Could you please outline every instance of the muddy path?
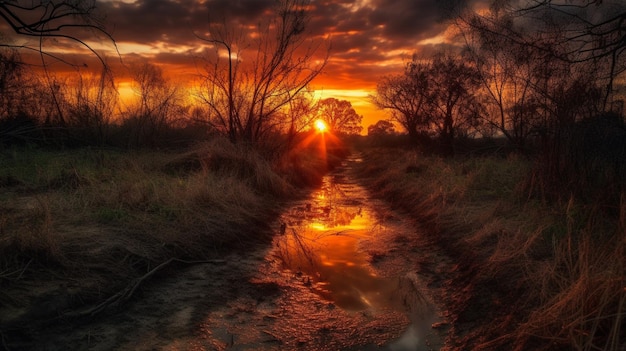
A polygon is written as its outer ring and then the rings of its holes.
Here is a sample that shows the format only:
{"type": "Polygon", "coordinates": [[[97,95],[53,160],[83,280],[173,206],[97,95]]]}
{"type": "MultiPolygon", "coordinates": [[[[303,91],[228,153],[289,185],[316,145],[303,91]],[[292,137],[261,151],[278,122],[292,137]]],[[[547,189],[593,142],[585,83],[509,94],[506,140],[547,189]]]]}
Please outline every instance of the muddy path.
{"type": "Polygon", "coordinates": [[[222,260],[199,264],[174,266],[160,274],[158,278],[141,286],[132,300],[119,311],[106,313],[93,320],[84,320],[79,323],[58,323],[35,334],[35,340],[14,347],[41,350],[308,350],[437,350],[441,348],[447,328],[446,313],[440,305],[443,281],[451,263],[423,239],[410,218],[390,210],[384,203],[369,198],[365,189],[355,181],[352,166],[360,161],[357,155],[349,158],[337,169],[325,177],[321,188],[286,210],[274,225],[276,234],[271,245],[233,253],[222,260]]]}

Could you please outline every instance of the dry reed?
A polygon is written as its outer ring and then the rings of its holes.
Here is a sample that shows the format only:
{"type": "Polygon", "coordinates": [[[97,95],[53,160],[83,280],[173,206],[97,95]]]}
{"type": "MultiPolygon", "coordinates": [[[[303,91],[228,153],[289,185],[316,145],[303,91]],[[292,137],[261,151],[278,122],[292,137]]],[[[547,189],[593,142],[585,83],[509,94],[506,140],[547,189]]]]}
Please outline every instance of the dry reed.
{"type": "Polygon", "coordinates": [[[421,156],[413,151],[371,150],[366,155],[360,174],[378,196],[387,200],[394,206],[410,212],[426,230],[426,234],[459,263],[459,274],[448,287],[453,297],[447,302],[454,324],[448,339],[449,350],[478,349],[507,349],[518,350],[535,349],[622,350],[626,345],[623,328],[626,311],[625,255],[626,237],[624,194],[617,218],[608,216],[591,204],[583,204],[573,198],[563,204],[539,202],[525,198],[524,185],[530,170],[526,161],[517,157],[501,158],[441,159],[421,156]]]}

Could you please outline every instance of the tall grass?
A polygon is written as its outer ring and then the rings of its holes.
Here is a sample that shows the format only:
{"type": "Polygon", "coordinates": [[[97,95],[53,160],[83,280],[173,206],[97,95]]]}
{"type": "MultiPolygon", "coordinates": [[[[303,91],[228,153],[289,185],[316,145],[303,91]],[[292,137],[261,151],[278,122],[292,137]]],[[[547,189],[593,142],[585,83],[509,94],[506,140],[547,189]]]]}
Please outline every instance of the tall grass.
{"type": "Polygon", "coordinates": [[[454,327],[450,332],[448,343],[450,349],[575,350],[622,350],[626,345],[623,329],[626,316],[626,256],[625,197],[623,193],[617,219],[596,203],[585,203],[572,196],[564,202],[542,202],[528,197],[526,183],[532,164],[524,159],[516,157],[488,157],[446,160],[423,156],[412,151],[376,150],[367,153],[360,173],[375,190],[375,194],[388,200],[392,204],[413,214],[430,238],[459,263],[457,274],[448,287],[452,293],[446,302],[454,327]]]}
{"type": "MultiPolygon", "coordinates": [[[[171,258],[188,261],[214,259],[233,249],[249,248],[251,244],[268,242],[272,233],[270,225],[285,201],[298,195],[298,191],[277,168],[252,150],[217,139],[181,152],[124,152],[109,150],[93,150],[47,151],[32,149],[9,150],[0,155],[0,245],[0,329],[32,322],[33,315],[23,312],[42,298],[36,291],[24,294],[25,286],[38,284],[68,295],[73,309],[100,301],[171,258]]],[[[301,163],[303,172],[308,168],[318,174],[318,164],[305,162],[301,163]]]]}

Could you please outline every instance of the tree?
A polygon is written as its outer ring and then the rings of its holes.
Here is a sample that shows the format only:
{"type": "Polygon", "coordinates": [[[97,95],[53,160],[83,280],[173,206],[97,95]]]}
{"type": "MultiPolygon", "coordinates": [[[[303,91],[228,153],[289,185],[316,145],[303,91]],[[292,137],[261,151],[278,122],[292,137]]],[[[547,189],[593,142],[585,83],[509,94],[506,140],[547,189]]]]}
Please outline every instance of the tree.
{"type": "Polygon", "coordinates": [[[384,77],[378,84],[374,95],[370,96],[371,101],[377,106],[382,109],[390,110],[392,114],[392,119],[397,122],[405,129],[413,143],[417,143],[419,138],[420,132],[428,130],[430,118],[429,113],[429,98],[428,93],[430,88],[429,84],[428,73],[430,69],[430,63],[420,61],[415,58],[411,62],[406,65],[403,74],[384,77]]]}
{"type": "Polygon", "coordinates": [[[76,80],[71,81],[62,87],[64,100],[63,103],[68,125],[72,132],[72,137],[79,140],[83,143],[92,144],[94,143],[101,144],[105,143],[107,125],[109,126],[118,104],[118,92],[111,71],[105,67],[99,75],[85,75],[79,74],[76,80]]]}
{"type": "Polygon", "coordinates": [[[155,146],[167,127],[171,126],[177,116],[181,114],[183,110],[182,97],[179,89],[171,84],[164,76],[161,68],[151,63],[145,63],[134,66],[132,70],[134,73],[134,90],[137,100],[134,104],[127,112],[126,123],[130,128],[131,135],[129,141],[130,146],[155,146]]]}
{"type": "Polygon", "coordinates": [[[626,49],[626,31],[624,25],[626,21],[626,3],[620,0],[537,0],[530,2],[512,2],[508,0],[493,0],[491,11],[484,15],[474,14],[465,19],[465,23],[476,30],[501,38],[500,42],[508,42],[520,47],[534,49],[542,58],[552,60],[556,59],[572,64],[592,65],[598,74],[598,82],[602,81],[604,86],[603,110],[610,110],[613,102],[615,82],[622,73],[626,72],[626,61],[623,56],[626,49]]]}
{"type": "Polygon", "coordinates": [[[20,107],[19,96],[23,87],[22,86],[24,78],[24,68],[18,52],[12,49],[0,50],[0,120],[3,120],[15,117],[20,107]]]}
{"type": "Polygon", "coordinates": [[[209,37],[202,38],[214,51],[206,57],[206,73],[200,98],[210,112],[210,123],[227,135],[232,142],[261,143],[271,132],[293,123],[284,117],[289,114],[290,103],[307,92],[307,85],[322,71],[327,59],[313,60],[320,47],[307,41],[305,29],[309,19],[308,10],[309,0],[279,0],[274,8],[269,20],[259,24],[252,34],[245,32],[241,24],[225,21],[211,24],[209,37]]]}
{"type": "Polygon", "coordinates": [[[333,98],[329,98],[319,101],[317,108],[317,116],[326,122],[330,130],[336,133],[343,134],[359,134],[362,129],[361,123],[363,116],[357,114],[349,101],[345,100],[340,100],[333,98]]]}
{"type": "MultiPolygon", "coordinates": [[[[475,14],[465,21],[466,56],[474,63],[480,74],[480,80],[489,112],[483,121],[498,129],[515,147],[524,148],[528,138],[535,136],[559,135],[561,129],[567,128],[578,119],[598,114],[602,109],[597,85],[601,80],[599,62],[587,61],[576,62],[568,37],[571,33],[555,23],[545,23],[538,28],[530,28],[528,22],[538,24],[536,17],[522,19],[520,10],[502,8],[502,2],[496,1],[491,12],[479,15],[475,14]]],[[[554,21],[561,23],[563,18],[554,21]]],[[[546,4],[536,3],[541,7],[546,4]]]]}
{"type": "Polygon", "coordinates": [[[65,61],[55,54],[42,50],[43,41],[48,38],[65,39],[79,43],[93,53],[104,65],[105,63],[101,56],[83,39],[79,37],[78,31],[86,31],[92,34],[99,33],[114,43],[113,39],[104,28],[104,24],[95,16],[96,0],[48,0],[30,1],[8,0],[0,2],[0,17],[17,35],[39,39],[39,45],[35,46],[19,45],[13,45],[5,42],[0,45],[41,52],[43,55],[65,61]]]}
{"type": "Polygon", "coordinates": [[[384,78],[377,88],[377,94],[371,98],[378,107],[392,110],[392,118],[405,128],[413,142],[418,142],[419,134],[434,131],[438,133],[446,154],[451,154],[455,135],[459,132],[465,132],[478,125],[478,118],[483,111],[483,107],[476,96],[476,91],[479,86],[479,74],[475,67],[469,65],[449,55],[439,54],[429,60],[425,60],[415,57],[406,67],[403,75],[384,78]]]}
{"type": "Polygon", "coordinates": [[[386,120],[379,120],[375,124],[368,126],[368,136],[377,136],[392,135],[396,133],[394,125],[392,121],[386,120]]]}
{"type": "Polygon", "coordinates": [[[466,131],[477,125],[479,116],[483,113],[483,107],[476,97],[476,91],[480,85],[479,74],[477,70],[460,59],[445,54],[434,57],[428,77],[431,81],[429,94],[430,98],[428,102],[431,107],[431,122],[439,134],[445,153],[449,155],[453,154],[453,142],[457,132],[466,131]]]}

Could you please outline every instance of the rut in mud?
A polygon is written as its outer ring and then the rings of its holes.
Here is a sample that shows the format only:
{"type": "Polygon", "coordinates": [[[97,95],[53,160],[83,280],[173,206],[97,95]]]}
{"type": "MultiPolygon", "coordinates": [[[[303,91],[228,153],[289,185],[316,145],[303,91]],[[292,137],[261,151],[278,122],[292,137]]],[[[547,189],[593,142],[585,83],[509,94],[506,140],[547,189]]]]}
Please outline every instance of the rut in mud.
{"type": "Polygon", "coordinates": [[[41,333],[36,343],[46,350],[66,349],[117,350],[153,349],[180,350],[439,350],[443,339],[442,314],[433,301],[438,284],[434,278],[446,263],[441,261],[433,266],[434,253],[427,252],[411,220],[390,210],[385,204],[369,199],[366,190],[354,181],[351,168],[359,159],[353,156],[324,178],[323,185],[308,198],[287,209],[275,225],[277,233],[271,246],[232,254],[225,261],[194,265],[146,285],[126,310],[73,327],[60,325],[41,333]]]}

